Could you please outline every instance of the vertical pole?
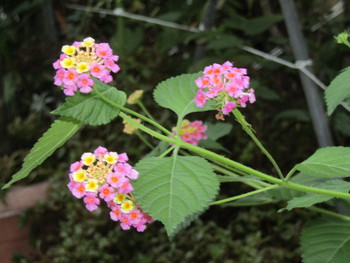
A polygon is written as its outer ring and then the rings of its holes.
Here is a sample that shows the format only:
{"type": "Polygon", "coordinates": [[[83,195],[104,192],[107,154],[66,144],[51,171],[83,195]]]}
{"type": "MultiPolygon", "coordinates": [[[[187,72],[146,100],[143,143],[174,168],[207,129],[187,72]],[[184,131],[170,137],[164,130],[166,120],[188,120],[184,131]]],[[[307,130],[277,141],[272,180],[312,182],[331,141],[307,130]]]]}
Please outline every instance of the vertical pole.
{"type": "MultiPolygon", "coordinates": [[[[320,147],[324,147],[333,145],[333,142],[326,115],[323,101],[316,85],[306,76],[301,72],[299,72],[300,79],[302,84],[311,118],[315,134],[316,134],[317,140],[320,147]]],[[[281,6],[287,29],[292,49],[296,60],[298,61],[308,60],[309,56],[305,40],[301,28],[295,4],[293,0],[279,0],[281,6]]],[[[306,68],[312,72],[312,66],[306,68]]]]}
{"type": "Polygon", "coordinates": [[[56,45],[57,45],[58,41],[58,34],[55,25],[53,11],[52,2],[51,0],[47,0],[43,2],[41,10],[43,19],[44,32],[47,39],[51,44],[56,45]]]}
{"type": "MultiPolygon", "coordinates": [[[[214,25],[216,12],[217,0],[209,0],[209,1],[205,10],[204,14],[200,27],[203,27],[204,31],[209,29],[214,25]]],[[[195,50],[193,62],[195,63],[199,60],[204,57],[205,53],[205,44],[199,43],[198,43],[195,50]]]]}

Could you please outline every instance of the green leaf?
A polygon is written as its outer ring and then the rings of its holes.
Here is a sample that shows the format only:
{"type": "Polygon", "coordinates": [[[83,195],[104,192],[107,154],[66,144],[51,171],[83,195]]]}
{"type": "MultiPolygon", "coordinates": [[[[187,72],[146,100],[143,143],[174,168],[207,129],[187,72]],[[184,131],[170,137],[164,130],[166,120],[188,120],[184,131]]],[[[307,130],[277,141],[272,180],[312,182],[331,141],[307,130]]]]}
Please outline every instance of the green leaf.
{"type": "Polygon", "coordinates": [[[199,146],[206,149],[219,150],[225,151],[225,152],[229,153],[231,152],[219,143],[213,140],[209,139],[203,139],[199,142],[199,146]]]}
{"type": "Polygon", "coordinates": [[[173,235],[179,224],[191,215],[202,211],[207,207],[209,202],[214,199],[218,191],[219,183],[216,175],[212,171],[211,165],[203,158],[191,156],[177,156],[173,157],[167,157],[161,158],[153,157],[142,160],[136,164],[135,168],[140,174],[139,179],[133,184],[135,196],[139,205],[155,219],[161,221],[164,225],[169,236],[173,235]]]}
{"type": "Polygon", "coordinates": [[[304,229],[301,236],[301,247],[302,253],[303,263],[313,263],[317,262],[328,263],[342,263],[349,262],[350,256],[350,222],[325,222],[323,223],[318,223],[304,229]]]}
{"type": "Polygon", "coordinates": [[[312,176],[328,178],[341,177],[346,177],[350,176],[350,147],[326,147],[318,150],[311,156],[303,162],[295,166],[297,167],[295,168],[304,173],[312,176]]]}
{"type": "Polygon", "coordinates": [[[335,114],[333,121],[334,127],[335,129],[345,136],[350,137],[350,116],[348,112],[342,111],[337,111],[335,114]]]}
{"type": "MultiPolygon", "coordinates": [[[[281,209],[283,210],[288,209],[286,210],[291,210],[295,208],[302,207],[309,207],[315,204],[327,201],[333,198],[333,197],[320,194],[312,193],[306,193],[305,195],[298,197],[296,197],[288,201],[288,203],[285,209],[281,209]]],[[[350,188],[350,183],[345,181],[339,180],[329,180],[321,184],[315,186],[324,189],[337,191],[346,193],[349,192],[350,188]]]]}
{"type": "Polygon", "coordinates": [[[15,182],[16,182],[28,176],[31,171],[38,166],[45,160],[52,155],[54,151],[64,144],[67,140],[77,132],[82,125],[83,124],[79,122],[71,119],[61,118],[56,120],[37,142],[33,147],[29,153],[25,158],[23,162],[21,170],[12,176],[12,178],[7,184],[2,187],[2,189],[6,189],[15,182]]]}
{"type": "Polygon", "coordinates": [[[145,155],[144,158],[155,157],[159,156],[160,155],[168,149],[170,145],[169,144],[168,142],[163,141],[159,141],[159,142],[154,149],[145,155]]]}
{"type": "Polygon", "coordinates": [[[218,150],[222,150],[227,152],[229,153],[231,152],[219,143],[216,141],[220,138],[230,133],[232,129],[232,124],[228,123],[219,122],[217,123],[204,123],[207,127],[206,134],[208,138],[209,139],[204,139],[200,141],[199,146],[208,149],[218,150]]]}
{"type": "Polygon", "coordinates": [[[198,89],[194,81],[203,74],[201,73],[197,73],[195,74],[185,74],[175,77],[170,78],[158,84],[154,92],[154,98],[157,103],[161,106],[172,110],[177,114],[179,119],[181,119],[188,114],[194,112],[198,112],[211,110],[215,109],[215,103],[209,100],[206,105],[202,108],[197,107],[194,101],[196,94],[198,89]]]}
{"type": "MultiPolygon", "coordinates": [[[[119,115],[120,110],[101,99],[95,92],[92,92],[88,94],[77,93],[71,97],[67,97],[66,102],[53,112],[51,113],[67,117],[71,117],[76,119],[86,124],[93,125],[99,125],[109,123],[113,119],[119,115]]],[[[123,106],[126,101],[126,95],[125,93],[98,80],[94,78],[94,90],[102,94],[102,95],[115,103],[123,106]]]]}
{"type": "MultiPolygon", "coordinates": [[[[290,200],[296,197],[304,196],[305,192],[299,191],[289,188],[286,187],[282,185],[282,186],[276,189],[272,189],[263,193],[268,193],[277,201],[286,200],[290,200]]],[[[313,186],[324,183],[328,179],[311,176],[305,174],[299,173],[298,174],[294,176],[289,180],[292,182],[303,185],[309,186],[313,186]]]]}
{"type": "Polygon", "coordinates": [[[208,123],[206,122],[205,124],[207,127],[206,133],[207,137],[215,141],[224,136],[230,133],[232,129],[232,124],[228,123],[221,122],[213,123],[208,123]]]}
{"type": "Polygon", "coordinates": [[[346,98],[350,96],[350,67],[348,67],[343,70],[340,74],[336,76],[327,88],[325,92],[325,97],[327,108],[328,115],[331,115],[337,106],[346,98]]]}

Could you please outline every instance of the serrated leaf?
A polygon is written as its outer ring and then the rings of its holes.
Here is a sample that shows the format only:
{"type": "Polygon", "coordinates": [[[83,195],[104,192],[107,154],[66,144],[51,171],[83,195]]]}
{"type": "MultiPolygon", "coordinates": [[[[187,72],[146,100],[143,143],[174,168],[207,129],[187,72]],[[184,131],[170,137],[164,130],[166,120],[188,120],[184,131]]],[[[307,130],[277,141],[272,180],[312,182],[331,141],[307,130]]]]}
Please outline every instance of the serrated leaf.
{"type": "Polygon", "coordinates": [[[156,88],[153,93],[155,101],[161,106],[172,110],[177,114],[179,119],[181,119],[188,114],[194,112],[198,112],[211,110],[215,109],[215,103],[209,100],[203,108],[197,107],[194,101],[196,94],[198,89],[194,81],[203,74],[198,73],[194,74],[185,74],[175,77],[170,78],[158,84],[156,88]]]}
{"type": "Polygon", "coordinates": [[[139,205],[155,219],[161,221],[164,225],[169,236],[173,235],[178,226],[193,214],[203,211],[211,200],[213,200],[217,193],[219,185],[217,177],[212,171],[211,165],[203,158],[192,156],[176,156],[161,158],[153,157],[142,160],[136,164],[135,168],[140,174],[139,179],[133,184],[134,188],[134,193],[139,205]]]}
{"type": "Polygon", "coordinates": [[[328,115],[331,115],[337,106],[346,98],[350,96],[350,67],[348,67],[343,70],[340,74],[336,76],[327,88],[325,92],[325,97],[327,108],[328,115]]]}
{"type": "MultiPolygon", "coordinates": [[[[333,197],[320,194],[311,193],[307,193],[302,196],[293,198],[294,199],[289,200],[287,205],[285,209],[282,210],[291,210],[295,208],[305,207],[309,207],[315,204],[327,201],[333,198],[333,197]]],[[[315,185],[319,188],[347,193],[350,189],[350,183],[345,181],[339,180],[329,180],[321,184],[317,185],[315,185]]]]}
{"type": "Polygon", "coordinates": [[[6,189],[15,182],[16,182],[28,176],[31,171],[39,165],[50,156],[52,155],[55,150],[61,146],[72,136],[77,132],[82,125],[83,124],[73,119],[61,118],[56,120],[37,142],[33,147],[29,153],[25,158],[23,162],[21,170],[12,176],[12,178],[7,184],[2,187],[2,189],[6,189]]]}
{"type": "Polygon", "coordinates": [[[318,150],[311,156],[303,162],[297,165],[296,164],[296,168],[303,173],[313,176],[328,178],[341,177],[346,177],[350,176],[350,147],[326,147],[318,150]]]}
{"type": "MultiPolygon", "coordinates": [[[[53,112],[51,113],[67,117],[71,117],[76,119],[86,124],[93,125],[99,125],[109,123],[113,119],[119,115],[120,110],[100,98],[95,92],[92,92],[88,94],[77,93],[71,97],[67,97],[66,102],[53,112]]],[[[94,90],[102,94],[102,95],[115,103],[123,106],[126,101],[126,95],[125,93],[98,80],[94,78],[94,90]]]]}
{"type": "Polygon", "coordinates": [[[323,223],[318,223],[304,229],[301,236],[301,247],[302,253],[303,263],[313,263],[317,262],[328,263],[344,263],[349,261],[350,257],[350,222],[325,222],[323,223]]]}

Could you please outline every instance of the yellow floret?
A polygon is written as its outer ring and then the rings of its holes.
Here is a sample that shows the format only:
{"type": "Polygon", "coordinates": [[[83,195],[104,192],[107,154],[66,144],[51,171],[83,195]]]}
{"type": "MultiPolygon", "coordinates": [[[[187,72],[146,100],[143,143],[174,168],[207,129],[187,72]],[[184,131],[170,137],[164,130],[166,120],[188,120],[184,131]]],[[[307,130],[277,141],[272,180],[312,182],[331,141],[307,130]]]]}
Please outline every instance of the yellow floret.
{"type": "Polygon", "coordinates": [[[183,127],[189,125],[190,123],[186,118],[184,121],[183,119],[181,126],[183,127]]]}
{"type": "Polygon", "coordinates": [[[64,68],[70,68],[74,67],[75,63],[75,59],[73,58],[67,58],[63,59],[60,63],[60,65],[64,68]]]}
{"type": "Polygon", "coordinates": [[[108,163],[111,164],[115,164],[117,162],[118,158],[118,154],[115,152],[111,152],[108,154],[104,155],[104,156],[103,160],[108,163]]]}
{"type": "Polygon", "coordinates": [[[128,213],[133,209],[135,205],[134,204],[131,200],[128,200],[124,202],[121,205],[121,211],[124,213],[128,213]]]}
{"type": "Polygon", "coordinates": [[[194,127],[189,127],[188,130],[188,132],[192,133],[197,129],[194,127]]]}
{"type": "Polygon", "coordinates": [[[96,159],[96,157],[91,153],[84,153],[81,158],[81,159],[83,163],[83,164],[88,166],[94,163],[96,159]]]}
{"type": "Polygon", "coordinates": [[[98,185],[98,180],[94,179],[89,179],[87,182],[85,188],[86,186],[86,191],[92,192],[96,192],[98,191],[99,183],[98,185]]]}
{"type": "Polygon", "coordinates": [[[114,201],[118,204],[119,204],[123,203],[126,197],[126,194],[119,193],[115,196],[114,201]]]}
{"type": "Polygon", "coordinates": [[[180,131],[180,135],[182,135],[186,133],[187,131],[187,129],[181,129],[180,131]]]}
{"type": "Polygon", "coordinates": [[[93,38],[89,37],[87,39],[86,37],[83,41],[82,46],[85,47],[92,47],[94,45],[95,41],[93,38]]]}
{"type": "Polygon", "coordinates": [[[78,73],[88,72],[89,70],[89,64],[86,62],[81,62],[77,65],[76,70],[78,73]]]}
{"type": "Polygon", "coordinates": [[[75,55],[76,49],[74,46],[64,45],[61,50],[62,52],[66,54],[71,56],[75,55]]]}
{"type": "Polygon", "coordinates": [[[80,169],[80,170],[77,171],[73,173],[73,177],[74,181],[79,182],[85,181],[87,179],[85,170],[80,169]]]}

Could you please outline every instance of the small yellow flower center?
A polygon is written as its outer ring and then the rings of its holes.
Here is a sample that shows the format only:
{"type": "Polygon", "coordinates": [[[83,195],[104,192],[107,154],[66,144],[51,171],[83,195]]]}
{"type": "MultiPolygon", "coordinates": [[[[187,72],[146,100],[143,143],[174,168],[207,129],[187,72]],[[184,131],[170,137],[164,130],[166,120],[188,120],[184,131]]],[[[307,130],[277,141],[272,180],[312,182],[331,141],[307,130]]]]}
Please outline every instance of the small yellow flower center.
{"type": "Polygon", "coordinates": [[[76,50],[76,48],[74,46],[64,45],[61,50],[62,50],[62,52],[68,55],[73,56],[75,54],[76,50]]]}
{"type": "Polygon", "coordinates": [[[60,63],[63,68],[73,68],[75,63],[75,59],[73,58],[67,58],[63,59],[60,63]]]}
{"type": "Polygon", "coordinates": [[[134,207],[134,203],[132,201],[128,200],[124,202],[121,205],[121,211],[124,213],[129,213],[134,207]]]}
{"type": "Polygon", "coordinates": [[[89,64],[86,62],[81,62],[77,65],[76,69],[78,73],[87,72],[89,69],[89,64]]]}
{"type": "Polygon", "coordinates": [[[74,173],[73,174],[73,179],[78,182],[81,182],[87,179],[86,175],[85,174],[85,170],[79,170],[74,173]]]}
{"type": "Polygon", "coordinates": [[[86,190],[88,191],[97,192],[98,188],[98,181],[94,179],[89,179],[86,185],[86,190]]]}

